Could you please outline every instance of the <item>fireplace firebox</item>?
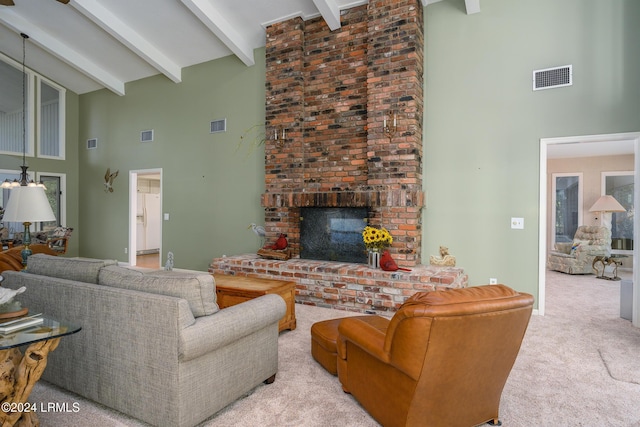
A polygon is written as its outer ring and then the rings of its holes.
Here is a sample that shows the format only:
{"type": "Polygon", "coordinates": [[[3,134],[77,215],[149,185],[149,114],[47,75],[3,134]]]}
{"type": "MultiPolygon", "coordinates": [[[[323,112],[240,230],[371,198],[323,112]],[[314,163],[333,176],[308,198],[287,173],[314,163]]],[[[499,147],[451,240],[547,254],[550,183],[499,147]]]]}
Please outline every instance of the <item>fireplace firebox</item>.
{"type": "Polygon", "coordinates": [[[300,217],[300,239],[301,245],[300,258],[307,259],[348,262],[357,263],[366,263],[367,259],[364,244],[362,238],[362,232],[367,222],[368,208],[312,208],[301,208],[300,217]]]}

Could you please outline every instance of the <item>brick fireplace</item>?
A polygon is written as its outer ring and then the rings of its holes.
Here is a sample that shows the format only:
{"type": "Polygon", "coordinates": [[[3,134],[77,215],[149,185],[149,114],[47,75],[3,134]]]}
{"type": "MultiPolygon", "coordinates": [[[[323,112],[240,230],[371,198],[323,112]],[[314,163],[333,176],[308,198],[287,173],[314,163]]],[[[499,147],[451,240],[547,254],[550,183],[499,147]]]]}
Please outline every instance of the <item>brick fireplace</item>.
{"type": "Polygon", "coordinates": [[[300,207],[365,207],[369,209],[369,224],[387,228],[394,237],[392,252],[399,265],[416,266],[421,260],[421,211],[423,204],[422,173],[423,47],[423,17],[419,0],[384,0],[371,2],[342,12],[340,29],[331,32],[321,18],[304,21],[298,18],[268,26],[266,38],[266,101],[265,192],[262,198],[268,240],[274,240],[281,233],[286,233],[296,256],[300,250],[300,207]],[[397,119],[397,132],[389,139],[382,131],[385,119],[390,123],[394,111],[397,119]]]}
{"type": "Polygon", "coordinates": [[[214,273],[293,278],[298,280],[297,299],[303,302],[357,310],[393,310],[415,291],[467,286],[462,269],[419,265],[422,257],[421,213],[424,203],[422,184],[423,84],[423,12],[420,0],[371,0],[366,4],[342,12],[340,29],[331,32],[321,17],[306,21],[296,18],[269,26],[266,31],[265,189],[261,202],[265,210],[264,224],[267,242],[274,242],[281,232],[286,234],[294,259],[287,261],[261,260],[254,255],[214,259],[210,269],[214,273]],[[369,225],[386,227],[395,239],[390,251],[398,265],[413,269],[410,274],[392,273],[369,269],[363,265],[300,260],[300,210],[304,207],[367,207],[369,225]],[[396,129],[391,135],[383,132],[384,124],[392,125],[395,116],[396,129]]]}

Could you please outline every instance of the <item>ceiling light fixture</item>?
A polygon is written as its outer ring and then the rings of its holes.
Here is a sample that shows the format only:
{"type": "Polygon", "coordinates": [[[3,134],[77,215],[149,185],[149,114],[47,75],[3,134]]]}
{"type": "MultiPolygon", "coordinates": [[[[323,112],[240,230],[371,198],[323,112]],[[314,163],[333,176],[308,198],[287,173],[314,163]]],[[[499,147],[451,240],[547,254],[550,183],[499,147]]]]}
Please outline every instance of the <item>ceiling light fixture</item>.
{"type": "MultiPolygon", "coordinates": [[[[21,253],[23,261],[23,266],[26,268],[28,258],[32,252],[30,248],[31,239],[30,232],[30,227],[33,222],[52,221],[56,220],[55,216],[51,208],[43,187],[37,185],[31,180],[28,177],[26,161],[26,117],[27,113],[26,102],[27,78],[25,62],[26,56],[26,40],[29,36],[21,32],[23,39],[23,51],[22,66],[23,78],[22,85],[23,105],[22,118],[23,132],[22,136],[23,140],[23,163],[21,167],[22,171],[20,177],[20,181],[15,180],[10,186],[10,195],[5,210],[3,221],[8,222],[22,222],[24,226],[23,249],[21,253]]],[[[6,188],[3,182],[2,188],[6,188]]]]}

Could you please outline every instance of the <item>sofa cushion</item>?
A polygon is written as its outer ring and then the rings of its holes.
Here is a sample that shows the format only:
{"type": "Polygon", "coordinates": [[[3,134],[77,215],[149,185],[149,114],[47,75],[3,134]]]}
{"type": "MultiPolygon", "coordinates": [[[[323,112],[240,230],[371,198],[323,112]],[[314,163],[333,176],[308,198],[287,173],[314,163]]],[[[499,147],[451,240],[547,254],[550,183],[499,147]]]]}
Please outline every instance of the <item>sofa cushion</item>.
{"type": "Polygon", "coordinates": [[[98,284],[98,276],[100,269],[106,266],[118,264],[116,260],[106,260],[82,258],[69,258],[43,254],[33,254],[28,259],[26,272],[46,276],[95,284],[98,284]]]}
{"type": "Polygon", "coordinates": [[[210,274],[195,272],[160,271],[143,272],[118,266],[109,266],[100,270],[98,284],[108,286],[151,293],[177,297],[187,300],[195,318],[212,314],[219,310],[216,300],[216,295],[214,279],[210,274]]]}

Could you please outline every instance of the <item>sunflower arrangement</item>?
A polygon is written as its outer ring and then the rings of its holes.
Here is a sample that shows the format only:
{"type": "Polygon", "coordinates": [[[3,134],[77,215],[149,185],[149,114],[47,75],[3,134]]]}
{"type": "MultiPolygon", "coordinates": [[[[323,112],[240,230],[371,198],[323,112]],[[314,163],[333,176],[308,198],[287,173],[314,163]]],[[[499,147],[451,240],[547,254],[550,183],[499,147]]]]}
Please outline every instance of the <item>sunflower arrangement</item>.
{"type": "Polygon", "coordinates": [[[383,227],[379,229],[371,226],[366,226],[363,230],[362,235],[364,244],[367,249],[381,249],[385,248],[389,246],[393,243],[393,239],[391,235],[388,230],[383,227]]]}

